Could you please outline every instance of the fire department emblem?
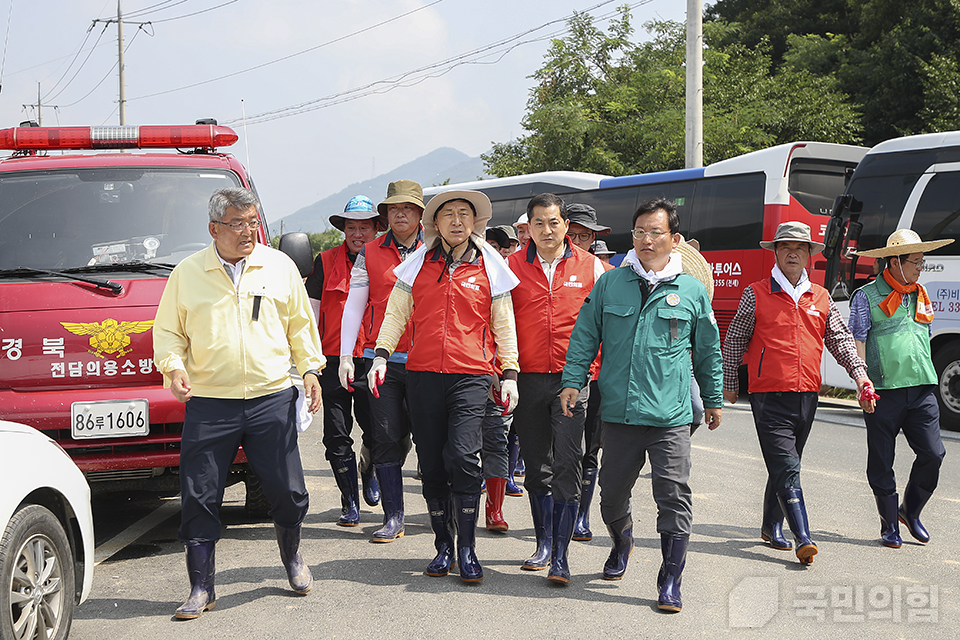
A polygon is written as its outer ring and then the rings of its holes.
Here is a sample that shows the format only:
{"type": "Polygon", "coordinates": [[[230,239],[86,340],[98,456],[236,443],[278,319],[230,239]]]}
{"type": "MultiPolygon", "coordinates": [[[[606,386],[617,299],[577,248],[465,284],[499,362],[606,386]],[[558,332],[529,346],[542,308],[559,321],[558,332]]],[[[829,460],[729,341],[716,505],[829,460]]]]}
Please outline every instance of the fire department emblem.
{"type": "Polygon", "coordinates": [[[129,348],[131,340],[128,334],[145,332],[151,329],[154,323],[152,320],[148,321],[119,322],[114,319],[107,319],[101,322],[81,323],[60,322],[62,326],[75,335],[89,335],[90,352],[103,359],[103,353],[112,354],[116,353],[118,357],[122,357],[133,350],[129,348]]]}

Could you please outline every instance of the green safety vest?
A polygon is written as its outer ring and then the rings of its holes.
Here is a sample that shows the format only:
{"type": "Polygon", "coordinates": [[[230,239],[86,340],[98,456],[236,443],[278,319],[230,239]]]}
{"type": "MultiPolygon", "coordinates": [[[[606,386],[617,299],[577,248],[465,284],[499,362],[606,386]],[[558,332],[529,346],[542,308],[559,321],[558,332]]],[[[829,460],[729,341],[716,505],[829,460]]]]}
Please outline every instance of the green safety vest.
{"type": "Polygon", "coordinates": [[[871,327],[867,335],[865,359],[869,377],[877,389],[890,389],[937,384],[937,376],[931,357],[928,325],[915,321],[917,293],[907,294],[908,308],[900,304],[892,317],[887,317],[879,305],[893,289],[879,276],[876,280],[862,287],[869,301],[871,317],[871,327]]]}

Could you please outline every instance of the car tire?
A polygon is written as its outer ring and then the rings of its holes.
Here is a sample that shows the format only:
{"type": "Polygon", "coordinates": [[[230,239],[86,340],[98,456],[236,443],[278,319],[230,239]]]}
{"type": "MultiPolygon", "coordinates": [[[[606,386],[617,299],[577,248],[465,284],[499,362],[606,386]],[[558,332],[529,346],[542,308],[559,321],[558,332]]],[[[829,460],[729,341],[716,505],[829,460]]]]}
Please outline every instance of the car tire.
{"type": "Polygon", "coordinates": [[[938,380],[936,388],[936,393],[940,408],[940,424],[942,429],[954,431],[960,431],[960,341],[954,340],[944,345],[933,354],[933,360],[938,380]]]}
{"type": "Polygon", "coordinates": [[[2,640],[39,637],[66,640],[72,622],[75,600],[75,573],[74,560],[69,541],[61,523],[50,510],[38,505],[27,505],[17,512],[11,518],[0,542],[0,634],[2,640]],[[43,558],[43,567],[34,567],[34,560],[37,556],[43,558]],[[40,625],[46,628],[46,632],[38,631],[40,625]]]}
{"type": "Polygon", "coordinates": [[[260,520],[269,518],[270,504],[264,493],[260,479],[256,475],[252,468],[248,466],[245,472],[244,478],[245,488],[245,508],[247,515],[251,518],[260,520]]]}

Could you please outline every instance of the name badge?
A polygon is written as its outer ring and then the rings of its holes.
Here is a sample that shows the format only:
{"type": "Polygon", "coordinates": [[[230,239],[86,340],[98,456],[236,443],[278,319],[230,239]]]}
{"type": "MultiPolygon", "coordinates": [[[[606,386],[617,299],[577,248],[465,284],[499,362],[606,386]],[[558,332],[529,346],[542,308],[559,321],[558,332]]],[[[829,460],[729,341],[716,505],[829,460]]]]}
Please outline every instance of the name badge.
{"type": "Polygon", "coordinates": [[[671,293],[666,296],[665,301],[669,306],[673,307],[677,306],[680,302],[680,296],[676,293],[671,293]]]}

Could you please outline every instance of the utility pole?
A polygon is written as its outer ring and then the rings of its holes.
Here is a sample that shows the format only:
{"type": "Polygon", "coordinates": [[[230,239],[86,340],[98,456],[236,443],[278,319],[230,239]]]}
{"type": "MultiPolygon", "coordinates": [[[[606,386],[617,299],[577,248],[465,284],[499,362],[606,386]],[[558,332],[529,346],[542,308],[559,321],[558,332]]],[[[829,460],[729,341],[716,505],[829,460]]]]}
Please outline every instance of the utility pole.
{"type": "Polygon", "coordinates": [[[702,101],[703,97],[702,76],[703,54],[702,13],[702,0],[687,0],[686,41],[686,99],[685,142],[685,168],[698,168],[703,166],[702,154],[703,150],[703,114],[702,101]]]}
{"type": "Polygon", "coordinates": [[[32,107],[36,107],[37,111],[37,121],[39,126],[43,126],[42,117],[42,108],[43,106],[55,108],[58,106],[56,105],[43,105],[41,99],[41,95],[40,84],[38,81],[38,86],[37,103],[33,104],[24,104],[23,107],[25,108],[32,107]]]}
{"type": "MultiPolygon", "coordinates": [[[[122,0],[117,0],[117,16],[116,20],[102,20],[96,19],[92,22],[95,25],[100,22],[106,24],[110,24],[116,22],[118,26],[118,55],[119,77],[119,125],[126,125],[125,71],[123,27],[124,23],[122,11],[122,0]]],[[[127,24],[134,24],[140,26],[152,23],[148,22],[133,22],[127,21],[127,24]]]]}

